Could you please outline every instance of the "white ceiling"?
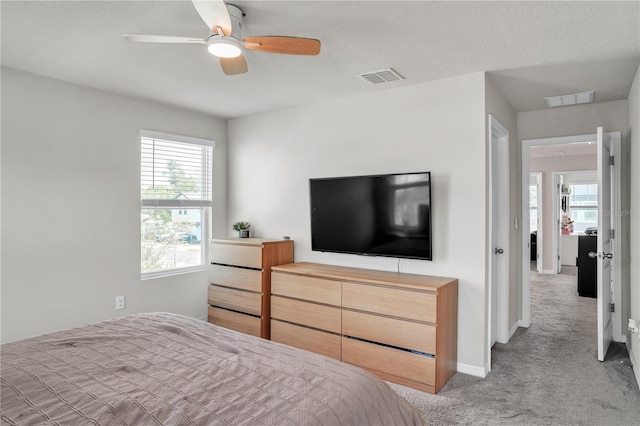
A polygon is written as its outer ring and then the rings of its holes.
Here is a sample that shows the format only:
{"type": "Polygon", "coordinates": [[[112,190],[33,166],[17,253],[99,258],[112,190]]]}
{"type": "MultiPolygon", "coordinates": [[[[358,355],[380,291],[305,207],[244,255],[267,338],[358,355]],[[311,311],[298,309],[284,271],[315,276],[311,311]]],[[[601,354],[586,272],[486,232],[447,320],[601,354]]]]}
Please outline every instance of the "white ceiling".
{"type": "Polygon", "coordinates": [[[242,36],[283,35],[317,38],[323,42],[320,56],[295,56],[246,51],[249,73],[226,77],[205,46],[134,43],[123,40],[124,33],[207,37],[209,32],[189,1],[37,1],[1,1],[2,66],[9,67],[86,86],[175,105],[226,118],[237,117],[285,107],[489,70],[492,79],[517,111],[545,109],[543,97],[594,90],[596,102],[626,99],[640,60],[640,2],[545,1],[487,2],[389,1],[232,1],[246,12],[242,36]],[[391,67],[405,77],[405,81],[373,86],[360,79],[359,74],[391,67]]]}

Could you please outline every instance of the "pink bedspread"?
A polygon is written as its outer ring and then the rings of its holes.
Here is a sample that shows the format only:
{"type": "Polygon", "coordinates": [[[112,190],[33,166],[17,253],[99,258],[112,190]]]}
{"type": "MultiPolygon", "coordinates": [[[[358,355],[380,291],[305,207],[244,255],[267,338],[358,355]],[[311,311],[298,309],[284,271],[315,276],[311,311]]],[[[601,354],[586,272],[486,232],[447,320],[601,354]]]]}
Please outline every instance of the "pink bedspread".
{"type": "Polygon", "coordinates": [[[2,345],[1,350],[1,418],[3,424],[196,425],[423,425],[423,421],[417,412],[380,379],[358,368],[326,357],[232,331],[198,320],[171,314],[157,313],[133,315],[2,345]]]}

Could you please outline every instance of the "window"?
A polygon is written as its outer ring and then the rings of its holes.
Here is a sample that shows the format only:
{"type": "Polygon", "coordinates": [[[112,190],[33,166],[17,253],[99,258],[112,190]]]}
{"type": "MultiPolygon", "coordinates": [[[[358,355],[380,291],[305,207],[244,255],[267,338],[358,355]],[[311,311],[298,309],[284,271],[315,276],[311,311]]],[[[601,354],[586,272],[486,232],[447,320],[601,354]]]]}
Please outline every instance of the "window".
{"type": "Polygon", "coordinates": [[[578,184],[570,184],[569,206],[571,218],[574,222],[574,232],[583,232],[589,227],[597,227],[598,223],[598,187],[597,183],[582,183],[578,184]]]}
{"type": "Polygon", "coordinates": [[[209,234],[210,210],[212,203],[212,158],[213,142],[189,137],[170,135],[141,130],[141,277],[146,278],[203,269],[206,265],[206,245],[209,234]]]}
{"type": "Polygon", "coordinates": [[[538,188],[537,184],[529,184],[529,208],[530,212],[529,216],[530,220],[530,232],[537,231],[538,217],[538,211],[537,207],[538,201],[538,188]]]}

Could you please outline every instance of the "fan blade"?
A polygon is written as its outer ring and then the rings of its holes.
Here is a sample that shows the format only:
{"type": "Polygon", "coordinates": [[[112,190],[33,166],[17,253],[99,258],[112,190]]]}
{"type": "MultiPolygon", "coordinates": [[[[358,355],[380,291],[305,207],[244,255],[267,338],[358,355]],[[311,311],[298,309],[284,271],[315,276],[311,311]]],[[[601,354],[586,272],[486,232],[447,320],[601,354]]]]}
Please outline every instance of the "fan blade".
{"type": "Polygon", "coordinates": [[[220,63],[224,73],[227,75],[234,75],[239,74],[246,73],[248,69],[246,61],[243,55],[233,58],[220,58],[220,63]]]}
{"type": "Polygon", "coordinates": [[[264,51],[274,53],[301,55],[315,55],[319,54],[321,45],[320,41],[316,39],[294,37],[278,36],[265,36],[261,37],[249,37],[243,39],[245,49],[264,51]]]}
{"type": "Polygon", "coordinates": [[[232,31],[231,21],[226,4],[221,0],[215,0],[203,1],[191,0],[196,10],[207,26],[213,33],[219,33],[218,27],[220,27],[225,35],[230,35],[232,31]]]}
{"type": "Polygon", "coordinates": [[[161,43],[184,43],[203,44],[207,44],[207,40],[198,38],[182,37],[168,36],[146,35],[124,35],[124,38],[130,41],[138,42],[161,43]]]}

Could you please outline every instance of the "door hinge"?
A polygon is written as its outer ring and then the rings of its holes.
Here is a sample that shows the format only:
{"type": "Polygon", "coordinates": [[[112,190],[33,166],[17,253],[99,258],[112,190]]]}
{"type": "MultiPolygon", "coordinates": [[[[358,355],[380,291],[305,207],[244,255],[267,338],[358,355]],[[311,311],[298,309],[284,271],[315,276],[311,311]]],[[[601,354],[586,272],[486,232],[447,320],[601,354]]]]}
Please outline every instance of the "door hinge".
{"type": "Polygon", "coordinates": [[[610,156],[610,165],[613,166],[615,165],[614,156],[610,156]]]}
{"type": "Polygon", "coordinates": [[[612,229],[610,231],[610,238],[613,239],[615,238],[615,231],[616,230],[612,229]]]}
{"type": "Polygon", "coordinates": [[[558,260],[560,260],[560,255],[556,256],[558,257],[558,260]]]}
{"type": "Polygon", "coordinates": [[[610,303],[610,312],[615,312],[615,305],[614,303],[610,303]]]}

